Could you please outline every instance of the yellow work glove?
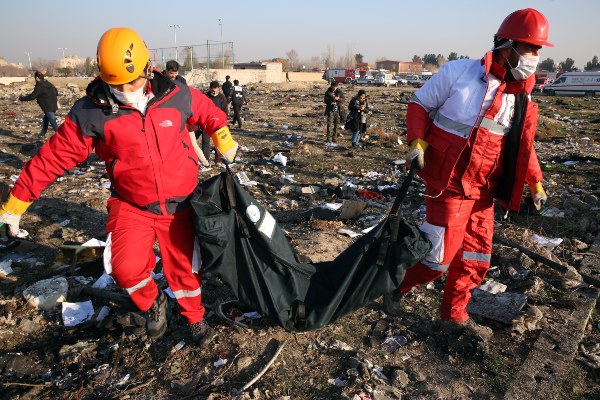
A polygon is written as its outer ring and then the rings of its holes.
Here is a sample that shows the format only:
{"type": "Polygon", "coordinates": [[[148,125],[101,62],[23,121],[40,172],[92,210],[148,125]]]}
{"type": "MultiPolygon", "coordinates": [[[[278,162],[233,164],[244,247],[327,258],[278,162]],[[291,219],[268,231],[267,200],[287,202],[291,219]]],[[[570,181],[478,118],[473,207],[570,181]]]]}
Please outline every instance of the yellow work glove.
{"type": "Polygon", "coordinates": [[[214,132],[211,136],[217,152],[226,163],[230,163],[234,161],[238,148],[239,147],[236,141],[233,139],[227,126],[225,126],[214,132]]]}
{"type": "Polygon", "coordinates": [[[408,154],[406,160],[409,165],[409,168],[417,170],[423,169],[425,165],[424,157],[424,153],[428,146],[427,142],[421,139],[416,139],[410,142],[410,149],[408,154]]]}
{"type": "Polygon", "coordinates": [[[535,208],[539,211],[543,208],[547,200],[547,196],[544,190],[541,182],[536,182],[538,183],[529,184],[530,191],[532,200],[535,208]]]}
{"type": "Polygon", "coordinates": [[[27,209],[32,203],[23,201],[18,199],[11,194],[10,194],[8,199],[0,208],[0,225],[4,225],[8,226],[8,235],[11,237],[16,237],[19,232],[19,225],[21,216],[27,209]]]}

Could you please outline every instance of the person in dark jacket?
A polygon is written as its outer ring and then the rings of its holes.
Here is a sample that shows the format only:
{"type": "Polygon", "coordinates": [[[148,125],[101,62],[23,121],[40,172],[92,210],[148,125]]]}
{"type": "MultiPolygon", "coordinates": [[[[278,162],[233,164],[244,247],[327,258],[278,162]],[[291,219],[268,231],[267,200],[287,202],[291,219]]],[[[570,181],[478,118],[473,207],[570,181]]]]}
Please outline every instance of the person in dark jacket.
{"type": "Polygon", "coordinates": [[[228,102],[231,102],[231,98],[233,90],[233,85],[231,81],[230,82],[230,77],[228,74],[225,78],[225,82],[222,85],[222,91],[225,97],[227,98],[228,102]]]}
{"type": "Polygon", "coordinates": [[[343,92],[338,87],[338,82],[333,81],[325,93],[324,97],[324,101],[326,105],[324,114],[327,118],[326,143],[328,145],[332,143],[336,143],[337,138],[339,137],[338,128],[340,121],[343,117],[341,103],[343,102],[344,98],[343,92]]]}
{"type": "Polygon", "coordinates": [[[225,78],[225,82],[223,82],[222,87],[222,91],[228,102],[228,110],[232,109],[231,108],[232,97],[233,91],[233,84],[230,80],[230,76],[228,74],[225,78]]]}
{"type": "Polygon", "coordinates": [[[242,129],[241,109],[244,104],[248,104],[245,96],[245,92],[242,86],[240,86],[238,80],[234,80],[234,84],[232,94],[232,104],[234,113],[234,117],[232,123],[233,124],[238,123],[238,128],[242,129]]]}
{"type": "Polygon", "coordinates": [[[187,85],[187,82],[185,78],[180,75],[179,75],[178,71],[180,66],[179,66],[178,62],[174,60],[169,60],[165,65],[165,69],[163,72],[168,78],[176,80],[182,83],[187,85]]]}
{"type": "Polygon", "coordinates": [[[357,147],[361,137],[361,133],[366,133],[366,118],[368,106],[367,95],[365,90],[361,89],[351,100],[348,107],[350,115],[348,116],[349,120],[346,125],[346,129],[352,131],[352,147],[357,147]]]}
{"type": "MultiPolygon", "coordinates": [[[[209,86],[209,90],[205,92],[206,96],[220,109],[224,112],[227,117],[228,113],[228,100],[222,92],[218,81],[212,81],[209,86]]],[[[202,135],[202,152],[206,160],[210,161],[210,137],[206,135],[202,135]]],[[[205,167],[204,170],[208,170],[205,167]]]]}
{"type": "Polygon", "coordinates": [[[19,101],[30,101],[35,99],[42,110],[44,114],[43,119],[43,124],[42,129],[39,134],[40,137],[45,137],[49,125],[51,125],[55,132],[58,131],[58,126],[55,114],[58,109],[58,105],[57,98],[58,92],[55,86],[45,79],[45,75],[40,71],[35,71],[34,76],[36,83],[33,92],[28,95],[19,97],[19,101]]]}
{"type": "Polygon", "coordinates": [[[180,312],[189,325],[189,333],[194,343],[214,338],[215,331],[204,320],[205,309],[202,304],[200,260],[196,256],[195,231],[190,200],[198,180],[198,159],[193,149],[187,127],[196,124],[214,139],[216,150],[227,161],[233,161],[238,146],[230,134],[225,114],[201,92],[168,78],[152,67],[150,52],[141,37],[130,28],[111,28],[103,34],[97,46],[97,58],[100,75],[88,85],[85,96],[75,102],[59,129],[24,166],[7,199],[0,207],[0,222],[7,225],[10,237],[18,234],[21,216],[27,209],[56,178],[86,159],[93,151],[104,161],[112,192],[107,204],[106,247],[104,251],[105,270],[128,295],[139,310],[146,313],[146,328],[148,336],[155,339],[161,337],[167,329],[167,296],[154,280],[152,273],[156,265],[154,246],[158,240],[164,276],[179,306],[180,312]]]}

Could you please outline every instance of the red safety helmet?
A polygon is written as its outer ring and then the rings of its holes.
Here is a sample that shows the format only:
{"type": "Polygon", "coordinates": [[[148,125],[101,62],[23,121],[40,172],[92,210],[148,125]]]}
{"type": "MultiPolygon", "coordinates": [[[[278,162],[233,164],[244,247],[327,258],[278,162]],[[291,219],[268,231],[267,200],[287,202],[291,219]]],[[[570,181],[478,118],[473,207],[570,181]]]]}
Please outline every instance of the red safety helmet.
{"type": "Polygon", "coordinates": [[[541,46],[546,46],[553,47],[554,45],[548,42],[548,36],[549,26],[548,21],[544,15],[535,9],[529,8],[521,10],[517,10],[506,17],[500,26],[495,36],[516,41],[541,46]]]}

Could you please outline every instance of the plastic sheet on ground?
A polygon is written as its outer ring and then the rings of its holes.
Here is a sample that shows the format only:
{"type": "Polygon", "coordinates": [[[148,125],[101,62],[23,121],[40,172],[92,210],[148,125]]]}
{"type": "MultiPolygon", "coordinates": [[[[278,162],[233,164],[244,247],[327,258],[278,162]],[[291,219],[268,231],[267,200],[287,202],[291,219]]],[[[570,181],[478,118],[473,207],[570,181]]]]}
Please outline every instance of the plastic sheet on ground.
{"type": "Polygon", "coordinates": [[[91,301],[87,300],[89,301],[75,303],[63,302],[62,305],[62,315],[63,323],[65,327],[72,327],[78,325],[91,319],[94,315],[94,309],[91,301]]]}
{"type": "Polygon", "coordinates": [[[553,249],[559,245],[563,242],[563,238],[545,238],[545,237],[534,234],[535,235],[532,235],[531,239],[537,243],[549,249],[553,249]]]}
{"type": "Polygon", "coordinates": [[[279,163],[283,166],[285,167],[287,164],[287,162],[288,158],[284,155],[282,153],[278,152],[273,158],[272,161],[279,163]]]}

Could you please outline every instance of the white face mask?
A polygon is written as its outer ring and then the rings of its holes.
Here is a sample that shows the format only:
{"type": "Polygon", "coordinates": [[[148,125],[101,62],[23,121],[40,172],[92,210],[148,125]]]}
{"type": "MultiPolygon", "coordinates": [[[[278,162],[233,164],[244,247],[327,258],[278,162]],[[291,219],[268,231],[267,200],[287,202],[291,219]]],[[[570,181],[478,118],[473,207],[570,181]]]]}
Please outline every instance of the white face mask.
{"type": "Polygon", "coordinates": [[[112,86],[110,87],[112,92],[119,101],[125,104],[135,108],[144,113],[148,102],[149,101],[148,96],[144,93],[144,89],[146,85],[147,78],[143,85],[138,89],[132,92],[122,92],[115,89],[112,86]]]}
{"type": "Polygon", "coordinates": [[[517,80],[522,80],[526,79],[535,73],[539,60],[539,56],[529,55],[522,55],[513,48],[513,49],[519,56],[519,60],[517,66],[511,69],[512,75],[517,80]]]}

